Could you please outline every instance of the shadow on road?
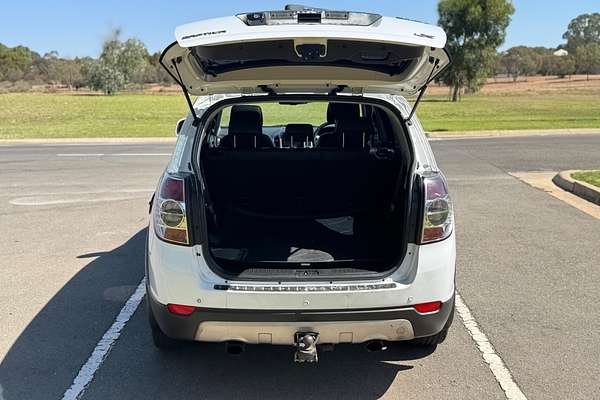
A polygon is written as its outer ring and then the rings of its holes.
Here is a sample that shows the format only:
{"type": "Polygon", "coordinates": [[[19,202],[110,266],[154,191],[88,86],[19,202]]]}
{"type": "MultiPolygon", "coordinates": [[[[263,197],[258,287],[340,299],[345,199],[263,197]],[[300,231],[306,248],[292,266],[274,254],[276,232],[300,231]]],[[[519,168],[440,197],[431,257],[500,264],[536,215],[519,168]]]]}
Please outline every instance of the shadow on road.
{"type": "MultiPolygon", "coordinates": [[[[256,399],[309,399],[338,398],[377,399],[386,393],[399,373],[412,369],[413,365],[405,365],[402,361],[418,359],[431,354],[431,350],[426,351],[406,345],[392,345],[386,352],[370,353],[361,345],[340,345],[332,352],[321,352],[319,364],[294,364],[292,348],[277,346],[247,346],[243,355],[233,356],[226,354],[224,344],[194,344],[170,353],[163,353],[152,348],[149,339],[144,353],[144,385],[122,382],[108,390],[109,383],[106,379],[93,398],[101,398],[107,395],[121,397],[137,395],[141,398],[170,399],[228,399],[233,398],[256,399]]],[[[113,366],[120,365],[123,359],[113,360],[113,366]]]]}
{"type": "MultiPolygon", "coordinates": [[[[129,323],[86,393],[85,398],[321,398],[325,397],[364,398],[378,398],[386,392],[398,374],[414,367],[401,362],[425,357],[432,352],[401,344],[392,346],[385,352],[369,353],[360,345],[339,345],[334,352],[321,352],[318,365],[299,365],[292,362],[293,351],[290,347],[268,346],[248,346],[241,356],[227,355],[223,344],[192,344],[172,352],[161,352],[153,347],[146,317],[146,307],[143,303],[129,323]]],[[[60,398],[117,314],[143,276],[144,245],[146,229],[135,234],[127,242],[111,251],[83,254],[77,258],[93,259],[83,268],[51,299],[22,332],[0,364],[0,391],[3,400],[60,398]]],[[[48,265],[48,274],[61,265],[48,265]]],[[[16,320],[19,316],[7,316],[16,320]]]]}
{"type": "MultiPolygon", "coordinates": [[[[92,351],[96,344],[111,324],[126,300],[131,295],[144,275],[144,252],[146,229],[142,229],[125,243],[111,251],[90,256],[95,257],[58,291],[27,326],[11,347],[0,364],[0,392],[3,396],[2,400],[25,399],[41,399],[60,398],[92,351]]],[[[60,270],[61,265],[50,264],[46,266],[48,276],[60,270]]],[[[19,321],[19,315],[3,315],[3,321],[19,321]]],[[[48,278],[44,275],[39,275],[40,281],[48,278]]],[[[27,294],[34,297],[36,293],[27,294]]],[[[19,298],[10,300],[18,302],[19,298]]]]}

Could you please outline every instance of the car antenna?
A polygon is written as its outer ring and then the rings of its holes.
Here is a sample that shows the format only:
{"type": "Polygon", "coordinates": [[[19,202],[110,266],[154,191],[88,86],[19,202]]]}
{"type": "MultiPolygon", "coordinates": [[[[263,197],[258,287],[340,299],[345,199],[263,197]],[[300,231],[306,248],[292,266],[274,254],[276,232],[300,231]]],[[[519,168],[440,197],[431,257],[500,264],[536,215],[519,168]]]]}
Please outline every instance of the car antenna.
{"type": "Polygon", "coordinates": [[[408,122],[412,119],[420,102],[432,78],[433,73],[437,67],[440,61],[440,60],[436,58],[433,62],[433,66],[425,83],[419,90],[419,93],[415,102],[408,117],[403,121],[406,123],[410,123],[408,122]]]}

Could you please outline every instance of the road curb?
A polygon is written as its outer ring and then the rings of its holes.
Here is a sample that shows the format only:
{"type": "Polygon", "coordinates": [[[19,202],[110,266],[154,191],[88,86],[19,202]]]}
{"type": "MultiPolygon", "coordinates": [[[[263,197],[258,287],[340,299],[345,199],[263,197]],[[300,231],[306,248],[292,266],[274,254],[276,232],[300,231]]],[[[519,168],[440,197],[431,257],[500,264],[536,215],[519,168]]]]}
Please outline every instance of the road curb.
{"type": "Polygon", "coordinates": [[[577,170],[560,171],[552,180],[557,186],[582,198],[588,201],[600,206],[600,189],[585,182],[579,181],[571,177],[571,174],[575,172],[580,172],[577,170]]]}

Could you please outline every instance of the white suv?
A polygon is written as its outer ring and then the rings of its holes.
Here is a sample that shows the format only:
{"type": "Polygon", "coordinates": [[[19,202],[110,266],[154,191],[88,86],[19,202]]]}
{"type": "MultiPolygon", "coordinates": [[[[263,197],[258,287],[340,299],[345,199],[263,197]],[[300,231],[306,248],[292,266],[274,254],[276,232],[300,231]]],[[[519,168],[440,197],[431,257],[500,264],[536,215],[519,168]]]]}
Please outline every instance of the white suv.
{"type": "Polygon", "coordinates": [[[187,24],[176,29],[176,41],[163,52],[160,62],[182,87],[191,113],[177,125],[178,140],[171,160],[161,179],[151,205],[146,268],[150,324],[156,346],[166,349],[183,341],[228,342],[230,351],[239,351],[243,343],[295,345],[297,361],[317,361],[317,344],[368,343],[371,349],[381,349],[387,341],[413,340],[420,345],[435,346],[445,338],[453,317],[455,285],[455,241],[453,215],[447,187],[414,110],[427,85],[450,63],[445,47],[446,35],[440,28],[412,21],[370,14],[289,6],[280,11],[257,12],[187,24]],[[412,109],[402,95],[418,94],[418,99],[412,109]]]}

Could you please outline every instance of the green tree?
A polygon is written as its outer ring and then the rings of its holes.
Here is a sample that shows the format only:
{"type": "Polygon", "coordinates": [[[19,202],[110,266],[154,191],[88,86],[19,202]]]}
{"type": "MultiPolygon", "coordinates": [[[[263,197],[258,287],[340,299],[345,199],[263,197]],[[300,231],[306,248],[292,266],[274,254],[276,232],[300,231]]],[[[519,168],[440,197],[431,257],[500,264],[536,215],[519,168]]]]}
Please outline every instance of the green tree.
{"type": "Polygon", "coordinates": [[[511,2],[507,0],[442,0],[438,3],[439,23],[445,30],[448,36],[447,48],[453,59],[453,63],[442,79],[452,88],[452,101],[458,101],[463,87],[469,91],[477,91],[485,81],[492,71],[494,56],[498,47],[503,43],[511,16],[514,12],[514,8],[511,2]]]}
{"type": "Polygon", "coordinates": [[[497,81],[497,76],[500,75],[507,74],[506,69],[502,62],[502,55],[498,53],[494,53],[490,61],[490,70],[492,71],[492,75],[495,81],[497,81]]]}
{"type": "Polygon", "coordinates": [[[575,72],[575,61],[571,55],[567,56],[561,56],[549,55],[544,58],[543,67],[542,66],[543,72],[547,75],[556,75],[563,78],[572,74],[575,72]]]}
{"type": "Polygon", "coordinates": [[[152,76],[153,76],[152,81],[158,83],[164,83],[171,84],[175,83],[171,76],[169,75],[159,62],[161,53],[157,52],[150,55],[148,59],[149,64],[150,64],[153,71],[152,76]]]}
{"type": "Polygon", "coordinates": [[[518,81],[519,76],[527,76],[536,74],[540,68],[541,64],[541,58],[534,49],[524,46],[518,46],[509,49],[506,52],[502,54],[501,61],[505,68],[507,74],[511,76],[514,82],[518,81]]]}
{"type": "Polygon", "coordinates": [[[589,75],[600,68],[600,43],[588,43],[580,46],[575,49],[573,56],[575,61],[576,67],[578,73],[585,73],[587,76],[587,80],[589,80],[589,75]]]}
{"type": "Polygon", "coordinates": [[[34,59],[40,55],[23,46],[18,46],[11,48],[4,46],[0,49],[0,76],[3,80],[16,81],[22,79],[23,77],[28,71],[31,66],[34,59]]]}
{"type": "Polygon", "coordinates": [[[567,41],[566,47],[569,52],[573,52],[579,47],[583,45],[594,43],[600,44],[600,13],[593,13],[589,14],[582,14],[573,19],[569,24],[567,30],[563,35],[563,39],[567,41]]]}
{"type": "Polygon", "coordinates": [[[117,31],[104,43],[102,52],[97,62],[90,67],[88,79],[91,87],[96,90],[101,90],[106,94],[114,94],[123,89],[127,83],[131,82],[147,65],[148,53],[142,42],[136,39],[129,39],[124,42],[119,40],[119,31],[117,31]]]}
{"type": "Polygon", "coordinates": [[[56,81],[63,85],[68,86],[69,90],[76,86],[76,82],[81,81],[82,77],[82,66],[81,62],[77,59],[72,60],[70,59],[59,59],[54,63],[53,67],[53,76],[56,81]]]}

